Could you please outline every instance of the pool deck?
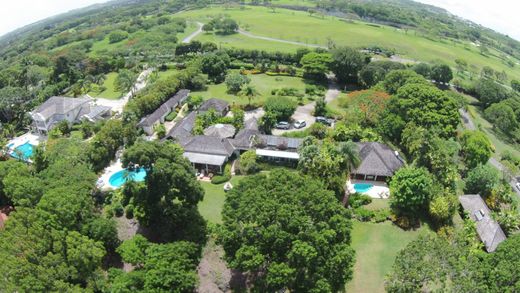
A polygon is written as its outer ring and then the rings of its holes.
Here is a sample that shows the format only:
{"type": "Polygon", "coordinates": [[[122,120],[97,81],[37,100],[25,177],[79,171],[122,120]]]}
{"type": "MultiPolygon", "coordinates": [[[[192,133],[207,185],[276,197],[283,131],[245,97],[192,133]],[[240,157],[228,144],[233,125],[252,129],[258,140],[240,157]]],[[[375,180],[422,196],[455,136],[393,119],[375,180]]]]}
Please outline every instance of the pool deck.
{"type": "Polygon", "coordinates": [[[110,177],[115,173],[120,171],[124,169],[120,160],[121,159],[118,159],[106,168],[101,176],[98,180],[97,185],[101,190],[106,191],[117,189],[116,187],[112,186],[109,182],[110,177]]]}
{"type": "Polygon", "coordinates": [[[362,193],[374,198],[379,199],[385,199],[389,198],[390,194],[389,188],[388,187],[385,183],[381,182],[370,181],[356,180],[348,180],[346,186],[347,190],[351,193],[355,193],[354,184],[369,184],[374,186],[367,191],[362,193]]]}
{"type": "Polygon", "coordinates": [[[30,133],[22,134],[24,135],[11,139],[8,143],[8,147],[9,145],[10,149],[14,149],[28,142],[29,143],[34,146],[38,146],[42,141],[45,141],[45,138],[42,137],[29,132],[30,133]]]}

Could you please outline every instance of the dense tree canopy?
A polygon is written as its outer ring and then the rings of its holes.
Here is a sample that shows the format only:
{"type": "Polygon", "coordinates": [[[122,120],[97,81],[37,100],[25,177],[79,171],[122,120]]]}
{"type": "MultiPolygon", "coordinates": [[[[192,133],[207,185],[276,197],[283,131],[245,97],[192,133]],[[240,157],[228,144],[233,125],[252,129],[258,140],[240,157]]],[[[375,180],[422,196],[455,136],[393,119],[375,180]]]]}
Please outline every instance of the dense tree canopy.
{"type": "Polygon", "coordinates": [[[339,81],[345,83],[356,83],[358,80],[358,74],[365,64],[365,60],[363,55],[357,50],[349,47],[341,47],[332,50],[332,57],[333,61],[331,64],[331,68],[334,73],[339,81]]]}
{"type": "Polygon", "coordinates": [[[405,123],[413,122],[416,126],[421,126],[428,130],[433,129],[437,130],[439,135],[444,138],[453,137],[460,122],[459,117],[457,104],[453,99],[442,91],[430,85],[419,84],[415,83],[408,83],[401,87],[393,97],[388,101],[388,108],[389,112],[399,115],[405,123]]]}
{"type": "Polygon", "coordinates": [[[391,180],[389,188],[392,195],[391,200],[391,207],[399,213],[409,216],[417,216],[419,212],[427,208],[432,196],[433,181],[429,172],[425,168],[406,167],[397,171],[391,180]]]}
{"type": "Polygon", "coordinates": [[[219,52],[205,54],[201,61],[201,66],[202,72],[208,74],[208,78],[216,82],[221,82],[225,80],[226,75],[230,62],[230,58],[226,53],[222,51],[217,51],[219,52]]]}
{"type": "Polygon", "coordinates": [[[461,150],[462,156],[467,167],[471,169],[475,167],[480,164],[486,164],[495,150],[486,134],[480,131],[465,131],[460,138],[461,144],[461,150]]]}
{"type": "Polygon", "coordinates": [[[125,262],[130,263],[136,267],[133,271],[126,273],[121,270],[113,269],[109,270],[110,288],[110,292],[127,292],[131,291],[148,292],[193,292],[197,283],[197,276],[195,271],[199,258],[199,251],[197,246],[193,243],[182,241],[164,244],[149,243],[147,239],[140,235],[137,235],[133,238],[122,243],[118,250],[125,262]]]}
{"type": "Polygon", "coordinates": [[[312,78],[319,79],[323,79],[328,72],[330,65],[332,62],[332,56],[328,53],[322,53],[312,52],[303,56],[300,62],[304,70],[307,77],[312,78]]]}
{"type": "Polygon", "coordinates": [[[333,292],[343,289],[345,284],[352,276],[352,268],[354,261],[354,254],[349,245],[351,226],[348,213],[340,204],[332,193],[326,190],[320,182],[292,172],[278,170],[266,175],[257,175],[246,178],[228,194],[223,211],[224,224],[222,228],[220,239],[231,267],[250,273],[258,290],[272,292],[284,289],[300,292],[333,292]]]}
{"type": "Polygon", "coordinates": [[[194,176],[195,172],[189,161],[182,156],[183,150],[177,145],[167,142],[163,143],[139,141],[124,152],[122,161],[124,166],[133,166],[138,165],[146,169],[147,175],[143,184],[129,183],[124,188],[125,202],[133,205],[135,215],[142,224],[151,228],[165,239],[187,239],[198,243],[203,241],[205,237],[204,232],[205,224],[198,212],[197,205],[203,198],[204,192],[200,184],[194,176]]]}
{"type": "Polygon", "coordinates": [[[484,108],[486,108],[492,104],[497,103],[508,98],[509,97],[509,93],[507,89],[493,80],[484,78],[478,81],[476,85],[476,93],[478,97],[484,108]]]}

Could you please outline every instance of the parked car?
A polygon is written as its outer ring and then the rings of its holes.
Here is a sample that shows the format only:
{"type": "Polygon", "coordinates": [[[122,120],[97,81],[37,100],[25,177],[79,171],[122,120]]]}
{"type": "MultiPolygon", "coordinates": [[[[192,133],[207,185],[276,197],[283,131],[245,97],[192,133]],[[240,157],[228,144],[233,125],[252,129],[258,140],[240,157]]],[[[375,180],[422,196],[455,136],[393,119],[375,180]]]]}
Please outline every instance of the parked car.
{"type": "Polygon", "coordinates": [[[290,124],[287,122],[284,121],[277,123],[276,126],[277,129],[287,130],[290,129],[290,124]]]}
{"type": "Polygon", "coordinates": [[[515,184],[517,189],[520,191],[520,182],[518,182],[515,184]]]}
{"type": "Polygon", "coordinates": [[[317,117],[316,118],[316,122],[321,123],[328,126],[332,126],[332,125],[334,122],[334,120],[326,118],[326,117],[319,116],[317,117]]]}
{"type": "Polygon", "coordinates": [[[306,127],[306,125],[307,125],[305,120],[299,120],[294,123],[294,128],[299,129],[304,128],[302,127],[306,127]]]}

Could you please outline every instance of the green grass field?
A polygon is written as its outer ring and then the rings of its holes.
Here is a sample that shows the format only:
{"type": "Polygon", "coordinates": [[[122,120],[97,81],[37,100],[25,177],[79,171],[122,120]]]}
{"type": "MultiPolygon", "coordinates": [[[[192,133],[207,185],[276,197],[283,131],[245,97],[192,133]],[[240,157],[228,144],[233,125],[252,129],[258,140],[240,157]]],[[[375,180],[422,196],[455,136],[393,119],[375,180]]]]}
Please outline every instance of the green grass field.
{"type": "MultiPolygon", "coordinates": [[[[204,200],[198,204],[200,214],[208,221],[214,224],[218,224],[222,223],[222,219],[221,212],[224,204],[225,198],[225,192],[223,188],[224,184],[215,185],[209,182],[201,182],[203,189],[204,187],[205,193],[204,200]]],[[[234,176],[231,180],[231,182],[235,187],[241,179],[245,177],[242,176],[234,176]]]]}
{"type": "MultiPolygon", "coordinates": [[[[468,63],[476,66],[479,70],[484,66],[490,66],[496,70],[504,70],[511,77],[520,78],[520,71],[505,65],[501,59],[497,57],[497,52],[491,51],[490,56],[481,56],[479,48],[469,43],[457,42],[440,39],[432,39],[424,37],[413,31],[406,32],[392,27],[374,25],[356,21],[345,21],[335,17],[327,17],[310,16],[306,12],[278,9],[273,13],[269,8],[248,6],[244,8],[235,8],[213,7],[182,12],[179,16],[192,20],[207,22],[212,15],[221,14],[226,14],[239,22],[240,27],[256,35],[325,46],[329,40],[333,40],[336,44],[357,47],[364,47],[376,45],[396,49],[399,55],[416,60],[431,62],[439,59],[455,67],[454,60],[458,58],[465,59],[468,63]]],[[[209,40],[209,38],[216,43],[223,42],[223,46],[230,46],[242,48],[251,48],[257,46],[257,50],[265,47],[264,41],[236,35],[223,37],[211,35],[199,35],[198,40],[209,40]]],[[[276,46],[266,46],[271,52],[287,46],[279,42],[276,46]]]]}
{"type": "Polygon", "coordinates": [[[384,292],[384,281],[385,275],[389,273],[397,253],[404,248],[407,244],[415,239],[423,233],[428,233],[427,227],[422,227],[415,231],[405,231],[401,229],[389,222],[379,223],[378,224],[353,221],[352,240],[352,246],[356,253],[356,262],[354,268],[354,273],[353,280],[347,284],[346,288],[347,292],[384,292]]]}
{"type": "Polygon", "coordinates": [[[99,92],[99,91],[95,89],[88,93],[91,96],[96,98],[115,99],[113,100],[119,99],[122,95],[122,93],[116,91],[114,86],[114,82],[118,75],[118,73],[113,72],[106,75],[106,78],[103,84],[104,87],[106,87],[106,90],[99,92]]]}
{"type": "MultiPolygon", "coordinates": [[[[305,90],[305,83],[303,79],[297,77],[279,76],[270,76],[263,74],[259,74],[255,75],[249,75],[252,84],[260,94],[252,103],[262,103],[267,98],[271,96],[271,89],[279,89],[285,87],[290,87],[299,89],[303,94],[305,90]]],[[[222,84],[209,85],[206,91],[196,91],[192,92],[193,97],[199,95],[206,99],[213,98],[217,98],[228,101],[230,104],[243,105],[247,104],[248,102],[247,98],[243,98],[232,94],[227,93],[227,88],[225,83],[220,83],[222,84]]]]}

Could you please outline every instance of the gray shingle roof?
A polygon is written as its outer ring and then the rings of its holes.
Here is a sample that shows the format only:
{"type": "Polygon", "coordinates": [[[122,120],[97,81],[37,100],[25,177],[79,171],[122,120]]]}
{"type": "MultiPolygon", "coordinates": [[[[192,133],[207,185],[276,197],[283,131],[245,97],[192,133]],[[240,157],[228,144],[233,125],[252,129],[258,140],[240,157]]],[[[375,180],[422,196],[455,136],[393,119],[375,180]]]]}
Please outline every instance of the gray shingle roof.
{"type": "Polygon", "coordinates": [[[359,152],[361,161],[360,165],[357,169],[353,170],[353,174],[363,174],[390,177],[405,164],[396,156],[396,152],[386,145],[375,142],[368,142],[366,143],[358,143],[359,152]]]}
{"type": "Polygon", "coordinates": [[[213,98],[206,100],[199,108],[198,111],[201,112],[210,111],[208,110],[213,109],[219,113],[223,113],[229,106],[229,103],[223,100],[213,98]]]}
{"type": "Polygon", "coordinates": [[[111,107],[98,105],[94,107],[93,107],[89,113],[84,115],[84,117],[93,122],[97,120],[98,118],[111,110],[111,107]]]}
{"type": "Polygon", "coordinates": [[[500,226],[491,216],[491,212],[486,204],[479,194],[475,195],[465,195],[459,196],[459,201],[471,220],[476,221],[476,229],[479,236],[485,247],[488,252],[494,252],[500,243],[504,241],[507,238],[500,226]]]}
{"type": "Polygon", "coordinates": [[[182,143],[183,140],[192,136],[192,132],[196,120],[197,114],[196,112],[191,112],[185,117],[181,120],[177,122],[177,123],[169,132],[165,138],[172,138],[177,140],[182,143]]]}
{"type": "Polygon", "coordinates": [[[204,136],[195,136],[186,141],[185,143],[181,144],[185,151],[185,152],[198,153],[217,155],[230,156],[234,153],[234,148],[228,140],[228,139],[219,138],[219,137],[204,136]]]}
{"type": "Polygon", "coordinates": [[[184,102],[187,98],[190,92],[190,91],[184,89],[177,92],[174,96],[169,99],[151,114],[145,117],[137,126],[151,126],[158,122],[161,118],[170,112],[176,107],[184,102]]]}
{"type": "Polygon", "coordinates": [[[60,97],[55,96],[50,98],[34,110],[33,109],[32,114],[39,114],[42,118],[47,119],[55,115],[62,115],[67,113],[91,101],[89,98],[80,98],[60,97]]]}

